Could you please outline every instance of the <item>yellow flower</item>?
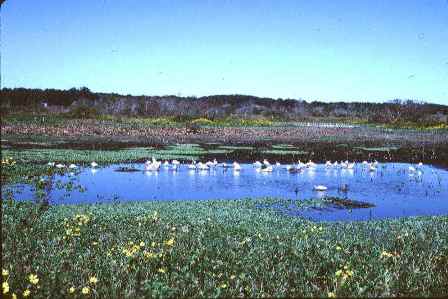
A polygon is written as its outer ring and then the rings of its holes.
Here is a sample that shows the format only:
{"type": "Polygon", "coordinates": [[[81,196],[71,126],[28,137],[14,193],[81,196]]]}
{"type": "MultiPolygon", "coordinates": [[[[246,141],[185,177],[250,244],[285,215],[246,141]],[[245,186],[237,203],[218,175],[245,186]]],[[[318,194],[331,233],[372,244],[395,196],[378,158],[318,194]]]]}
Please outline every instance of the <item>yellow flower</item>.
{"type": "Polygon", "coordinates": [[[225,288],[228,286],[224,283],[219,286],[221,288],[225,288]]]}
{"type": "Polygon", "coordinates": [[[2,276],[8,276],[9,275],[9,271],[5,269],[2,269],[2,276]]]}
{"type": "Polygon", "coordinates": [[[158,272],[162,273],[166,273],[166,269],[162,268],[160,268],[159,267],[158,272]]]}
{"type": "Polygon", "coordinates": [[[17,299],[17,295],[14,293],[12,293],[12,297],[10,298],[14,299],[17,299]]]}
{"type": "Polygon", "coordinates": [[[3,294],[5,294],[9,292],[9,285],[7,281],[6,281],[2,283],[3,294]]]}
{"type": "Polygon", "coordinates": [[[89,282],[93,284],[95,284],[99,281],[98,280],[95,276],[93,276],[89,278],[89,282]]]}
{"type": "Polygon", "coordinates": [[[144,251],[143,253],[146,259],[147,258],[151,258],[155,257],[155,254],[151,252],[144,251]]]}
{"type": "Polygon", "coordinates": [[[336,246],[336,250],[339,251],[343,249],[339,246],[336,246]]]}
{"type": "Polygon", "coordinates": [[[145,246],[145,242],[141,241],[140,243],[140,247],[144,247],[145,246]]]}
{"type": "Polygon", "coordinates": [[[28,277],[31,284],[37,284],[39,281],[39,279],[37,275],[35,274],[30,274],[28,277]]]}
{"type": "Polygon", "coordinates": [[[28,297],[30,295],[31,291],[28,289],[26,289],[23,293],[23,297],[28,297]]]}
{"type": "Polygon", "coordinates": [[[168,246],[173,246],[174,242],[174,238],[172,238],[168,240],[164,243],[168,246]]]}
{"type": "Polygon", "coordinates": [[[339,270],[335,272],[335,276],[338,277],[342,275],[342,270],[339,270]]]}
{"type": "Polygon", "coordinates": [[[74,287],[70,287],[68,290],[68,294],[69,293],[71,294],[75,292],[75,288],[74,287]]]}
{"type": "Polygon", "coordinates": [[[326,295],[330,298],[335,298],[336,296],[337,295],[333,292],[328,292],[328,295],[326,295]]]}
{"type": "Polygon", "coordinates": [[[90,293],[90,288],[86,286],[87,287],[83,287],[81,291],[83,295],[84,294],[86,295],[90,293]]]}

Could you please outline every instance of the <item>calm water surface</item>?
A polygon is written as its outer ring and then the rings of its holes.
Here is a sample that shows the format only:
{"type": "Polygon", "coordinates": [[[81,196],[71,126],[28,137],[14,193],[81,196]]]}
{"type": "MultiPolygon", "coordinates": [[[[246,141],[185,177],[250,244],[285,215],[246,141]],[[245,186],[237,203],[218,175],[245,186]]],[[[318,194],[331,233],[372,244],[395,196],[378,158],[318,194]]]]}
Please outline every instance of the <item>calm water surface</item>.
{"type": "MultiPolygon", "coordinates": [[[[448,171],[424,165],[417,173],[410,173],[408,169],[411,164],[397,163],[378,164],[378,171],[372,172],[359,163],[353,170],[328,168],[320,164],[314,169],[306,169],[297,174],[290,174],[283,166],[275,168],[272,173],[257,172],[252,165],[242,164],[241,172],[236,172],[231,169],[218,168],[208,171],[189,170],[184,164],[175,172],[162,167],[159,172],[146,172],[143,164],[116,164],[97,169],[83,168],[76,177],[77,183],[86,188],[85,192],[73,191],[69,194],[65,191],[54,188],[48,191],[51,202],[55,204],[61,203],[70,204],[100,202],[107,202],[112,200],[127,201],[152,200],[195,200],[256,198],[270,196],[298,200],[334,196],[372,203],[376,206],[372,208],[350,210],[329,208],[324,210],[308,209],[294,209],[284,212],[293,215],[300,215],[315,220],[337,221],[364,220],[406,216],[429,215],[448,215],[448,171]],[[122,166],[132,166],[142,171],[129,173],[113,171],[122,166]],[[323,185],[329,188],[324,192],[317,192],[312,189],[316,185],[323,185]],[[342,184],[347,184],[349,190],[345,192],[339,191],[342,184]]],[[[21,186],[21,192],[16,195],[17,199],[29,199],[33,197],[33,189],[28,186],[21,186]]],[[[55,176],[52,181],[68,181],[70,176],[55,176]]]]}

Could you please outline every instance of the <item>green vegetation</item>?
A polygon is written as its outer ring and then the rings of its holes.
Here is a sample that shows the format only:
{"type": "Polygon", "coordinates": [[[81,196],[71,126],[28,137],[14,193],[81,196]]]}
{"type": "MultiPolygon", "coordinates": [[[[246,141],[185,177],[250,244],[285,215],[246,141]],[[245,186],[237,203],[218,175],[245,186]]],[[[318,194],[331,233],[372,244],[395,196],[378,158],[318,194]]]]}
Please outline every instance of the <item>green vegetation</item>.
{"type": "Polygon", "coordinates": [[[307,155],[308,153],[309,152],[298,150],[285,150],[274,149],[270,150],[265,150],[261,151],[261,153],[273,155],[307,155]]]}
{"type": "Polygon", "coordinates": [[[10,294],[22,294],[28,289],[33,298],[89,295],[112,298],[132,298],[149,296],[176,297],[248,296],[253,297],[265,296],[269,297],[308,296],[318,297],[339,296],[446,296],[448,288],[448,217],[429,217],[370,222],[319,224],[280,215],[269,209],[255,208],[266,200],[179,202],[145,202],[118,204],[51,206],[44,209],[37,204],[9,201],[3,201],[3,248],[2,263],[10,294]]]}
{"type": "Polygon", "coordinates": [[[389,147],[354,147],[354,149],[358,149],[371,152],[384,152],[395,151],[399,149],[399,147],[391,146],[389,147]]]}

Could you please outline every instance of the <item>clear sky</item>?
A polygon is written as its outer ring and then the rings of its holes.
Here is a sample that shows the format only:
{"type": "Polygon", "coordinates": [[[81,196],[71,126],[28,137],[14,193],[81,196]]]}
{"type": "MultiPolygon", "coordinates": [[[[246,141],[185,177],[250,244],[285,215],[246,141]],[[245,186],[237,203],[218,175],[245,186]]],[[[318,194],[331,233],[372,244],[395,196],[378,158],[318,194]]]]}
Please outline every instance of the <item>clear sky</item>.
{"type": "Polygon", "coordinates": [[[296,0],[266,1],[195,0],[189,1],[151,0],[145,1],[79,0],[75,1],[7,0],[1,7],[1,64],[2,87],[57,88],[63,89],[86,86],[95,91],[129,94],[199,96],[217,94],[244,94],[277,98],[301,98],[307,100],[338,101],[385,101],[396,98],[424,100],[430,102],[448,104],[448,0],[296,0]]]}

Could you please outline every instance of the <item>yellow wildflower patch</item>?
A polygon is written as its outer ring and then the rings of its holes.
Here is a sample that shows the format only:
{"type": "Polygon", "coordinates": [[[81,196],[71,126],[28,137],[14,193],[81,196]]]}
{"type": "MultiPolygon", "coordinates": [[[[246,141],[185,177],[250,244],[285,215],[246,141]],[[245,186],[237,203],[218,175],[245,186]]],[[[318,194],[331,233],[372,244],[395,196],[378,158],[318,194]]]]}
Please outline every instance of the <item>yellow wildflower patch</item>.
{"type": "Polygon", "coordinates": [[[87,287],[83,287],[81,291],[83,295],[84,294],[86,295],[90,293],[90,288],[86,286],[87,287]]]}
{"type": "Polygon", "coordinates": [[[31,284],[32,284],[36,285],[39,281],[39,279],[37,275],[35,274],[30,274],[28,277],[29,280],[31,284]]]}
{"type": "Polygon", "coordinates": [[[2,290],[3,294],[7,294],[9,291],[9,283],[6,281],[5,280],[2,284],[2,290]]]}

